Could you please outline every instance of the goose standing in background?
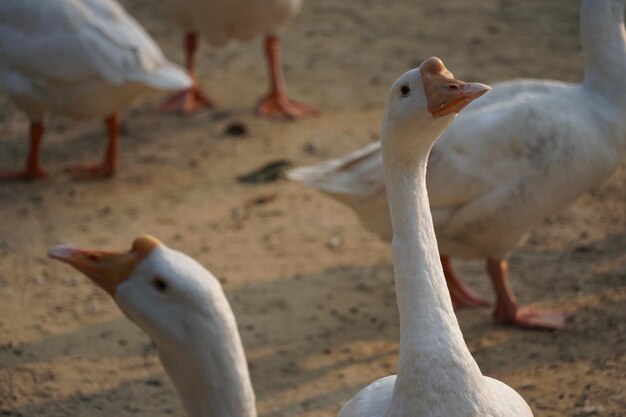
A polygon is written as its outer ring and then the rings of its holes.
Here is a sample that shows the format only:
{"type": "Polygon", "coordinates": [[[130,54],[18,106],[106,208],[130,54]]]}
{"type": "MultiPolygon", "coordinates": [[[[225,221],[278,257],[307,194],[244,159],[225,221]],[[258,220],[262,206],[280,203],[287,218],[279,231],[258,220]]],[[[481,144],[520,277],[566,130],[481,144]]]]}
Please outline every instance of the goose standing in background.
{"type": "Polygon", "coordinates": [[[429,153],[433,144],[455,117],[468,103],[485,93],[490,88],[481,84],[457,81],[438,58],[429,58],[417,69],[405,73],[393,84],[381,129],[383,164],[393,232],[392,244],[395,282],[400,322],[400,343],[397,375],[379,379],[362,390],[344,406],[338,417],[420,417],[435,416],[458,417],[532,417],[532,412],[523,399],[512,388],[497,380],[483,376],[465,343],[454,312],[439,256],[426,185],[426,172],[429,153]]]}
{"type": "Polygon", "coordinates": [[[250,378],[246,359],[234,315],[218,280],[199,264],[184,254],[166,247],[153,237],[143,236],[135,240],[130,251],[117,252],[82,249],[69,246],[58,246],[48,252],[49,256],[68,264],[82,272],[110,295],[125,315],[145,331],[156,345],[161,362],[179,394],[187,417],[256,417],[255,397],[250,378]]]}
{"type": "MultiPolygon", "coordinates": [[[[470,105],[441,137],[430,155],[427,177],[430,202],[445,274],[454,304],[459,307],[484,304],[483,300],[462,284],[452,269],[449,257],[486,258],[488,272],[496,294],[495,318],[499,321],[525,327],[554,329],[563,327],[566,319],[565,313],[544,311],[519,306],[508,282],[507,257],[543,219],[564,209],[584,193],[606,180],[619,166],[626,153],[626,36],[624,28],[625,0],[583,0],[580,13],[580,31],[585,63],[585,73],[583,83],[572,84],[548,80],[518,80],[496,84],[488,95],[470,105]]],[[[317,166],[297,169],[289,173],[290,178],[325,191],[353,208],[365,226],[389,239],[391,234],[380,145],[376,143],[345,157],[328,161],[317,166]]]]}
{"type": "Polygon", "coordinates": [[[268,65],[270,85],[268,91],[259,102],[256,112],[262,116],[280,116],[293,119],[317,114],[317,110],[311,106],[295,101],[288,97],[283,77],[280,60],[280,41],[278,32],[297,15],[302,5],[302,0],[170,0],[181,27],[186,31],[184,42],[186,67],[194,82],[192,86],[168,98],[161,106],[162,111],[179,111],[185,113],[190,112],[200,107],[213,107],[213,101],[202,92],[195,76],[195,59],[199,35],[214,46],[224,46],[229,40],[247,41],[260,35],[265,37],[264,44],[268,65]]]}
{"type": "Polygon", "coordinates": [[[44,116],[49,113],[78,118],[104,117],[108,133],[108,143],[103,163],[70,169],[76,174],[82,176],[107,176],[113,173],[117,164],[119,148],[119,110],[141,94],[149,91],[176,90],[189,86],[191,81],[184,71],[166,60],[159,48],[141,26],[114,0],[1,0],[0,5],[0,79],[7,93],[30,120],[30,149],[24,170],[0,174],[0,179],[30,179],[45,178],[47,174],[40,162],[40,150],[44,132],[44,116]]]}

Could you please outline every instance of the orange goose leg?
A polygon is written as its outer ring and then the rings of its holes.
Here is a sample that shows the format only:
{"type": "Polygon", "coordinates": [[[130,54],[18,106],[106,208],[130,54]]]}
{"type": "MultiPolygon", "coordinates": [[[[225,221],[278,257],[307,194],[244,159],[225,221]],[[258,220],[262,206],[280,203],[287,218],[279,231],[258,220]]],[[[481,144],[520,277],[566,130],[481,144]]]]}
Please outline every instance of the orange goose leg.
{"type": "Polygon", "coordinates": [[[73,175],[80,178],[91,178],[108,177],[113,175],[118,164],[119,148],[119,137],[120,117],[119,113],[115,113],[105,119],[105,124],[107,128],[108,136],[108,142],[103,162],[100,164],[94,164],[82,166],[76,166],[70,167],[66,170],[73,175]]]}
{"type": "Polygon", "coordinates": [[[189,75],[193,81],[193,85],[187,89],[175,93],[169,97],[160,105],[159,110],[163,112],[177,112],[185,114],[190,113],[201,108],[211,108],[215,105],[214,101],[202,92],[195,75],[195,58],[198,41],[196,32],[191,31],[185,35],[184,46],[186,54],[186,68],[189,75]]]}
{"type": "Polygon", "coordinates": [[[277,36],[271,35],[266,38],[265,43],[265,49],[269,68],[270,82],[270,87],[269,91],[260,101],[257,107],[257,114],[261,116],[268,117],[278,116],[293,119],[314,115],[318,113],[317,109],[308,105],[294,101],[287,96],[286,89],[280,64],[280,42],[277,36]]]}
{"type": "Polygon", "coordinates": [[[39,121],[31,121],[30,126],[30,146],[29,153],[27,157],[25,169],[17,171],[9,171],[0,174],[0,180],[33,180],[46,178],[48,174],[41,165],[40,160],[40,153],[44,130],[43,122],[39,121]]]}
{"type": "Polygon", "coordinates": [[[470,288],[464,284],[456,274],[452,266],[450,257],[442,254],[440,257],[448,289],[455,309],[471,307],[476,307],[488,305],[489,302],[478,295],[470,288]]]}
{"type": "Polygon", "coordinates": [[[527,328],[546,329],[550,330],[564,328],[567,317],[567,313],[559,312],[543,311],[534,309],[529,307],[521,307],[519,306],[510,286],[508,278],[508,264],[506,260],[499,260],[487,259],[487,270],[490,276],[496,295],[496,305],[493,314],[496,320],[505,323],[527,328]]]}

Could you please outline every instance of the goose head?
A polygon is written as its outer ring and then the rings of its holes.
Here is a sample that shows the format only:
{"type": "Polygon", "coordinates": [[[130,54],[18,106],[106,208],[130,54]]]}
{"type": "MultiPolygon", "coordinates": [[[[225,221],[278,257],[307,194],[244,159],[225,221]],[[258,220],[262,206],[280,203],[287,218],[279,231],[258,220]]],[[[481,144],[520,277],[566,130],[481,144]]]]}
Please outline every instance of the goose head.
{"type": "Polygon", "coordinates": [[[393,144],[402,155],[413,155],[407,148],[429,150],[435,141],[461,110],[474,100],[486,93],[491,88],[485,84],[464,82],[456,79],[439,58],[432,57],[427,59],[417,68],[409,71],[400,76],[393,84],[389,93],[389,99],[381,129],[381,137],[383,142],[402,142],[393,144]]]}
{"type": "Polygon", "coordinates": [[[55,247],[48,252],[49,256],[70,265],[84,274],[109,294],[125,314],[148,334],[160,349],[187,350],[190,346],[191,329],[204,328],[210,331],[213,326],[208,325],[221,318],[219,312],[222,291],[220,284],[210,273],[194,260],[183,253],[170,249],[151,236],[142,236],[135,239],[130,250],[118,252],[79,248],[65,245],[55,247]]]}
{"type": "Polygon", "coordinates": [[[79,270],[110,295],[125,315],[137,324],[155,343],[162,363],[180,395],[186,414],[190,417],[219,416],[256,417],[254,394],[249,376],[248,369],[235,318],[218,280],[191,257],[169,248],[151,236],[142,236],[135,239],[130,250],[122,251],[106,251],[63,245],[50,249],[48,255],[79,270]]]}

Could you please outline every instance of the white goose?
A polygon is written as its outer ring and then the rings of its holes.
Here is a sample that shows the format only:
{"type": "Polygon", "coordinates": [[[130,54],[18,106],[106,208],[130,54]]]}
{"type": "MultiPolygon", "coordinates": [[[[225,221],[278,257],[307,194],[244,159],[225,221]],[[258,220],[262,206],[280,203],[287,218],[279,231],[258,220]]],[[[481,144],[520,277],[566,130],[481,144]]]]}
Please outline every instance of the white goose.
{"type": "Polygon", "coordinates": [[[219,283],[210,273],[194,260],[184,254],[166,247],[153,237],[143,236],[135,240],[130,251],[116,252],[83,249],[67,246],[58,246],[49,251],[49,256],[66,263],[81,271],[113,297],[119,308],[154,340],[161,362],[179,394],[187,417],[256,417],[255,397],[248,371],[247,363],[234,315],[219,283]]]}
{"type": "Polygon", "coordinates": [[[290,99],[287,94],[280,63],[280,41],[277,33],[288,24],[300,11],[303,0],[169,0],[174,8],[174,13],[180,25],[186,32],[184,40],[187,70],[194,80],[193,86],[167,99],[161,106],[162,111],[171,111],[190,112],[199,107],[213,107],[213,100],[202,92],[195,78],[195,56],[198,43],[198,34],[202,35],[206,41],[215,46],[222,46],[231,40],[247,41],[260,35],[265,37],[265,51],[268,63],[270,83],[268,92],[260,101],[257,108],[257,113],[262,116],[281,116],[293,119],[318,113],[316,109],[308,105],[290,99]]]}
{"type": "Polygon", "coordinates": [[[77,174],[91,176],[110,176],[116,168],[119,143],[119,110],[141,94],[149,91],[182,89],[191,84],[190,78],[179,68],[166,60],[159,48],[139,24],[114,0],[1,0],[0,5],[0,79],[7,93],[30,119],[30,150],[24,170],[0,174],[0,179],[22,178],[29,179],[43,178],[47,175],[40,162],[40,149],[44,131],[43,119],[47,112],[77,118],[105,117],[109,140],[103,164],[72,169],[77,174]]]}
{"type": "Polygon", "coordinates": [[[393,84],[381,129],[383,162],[393,229],[393,243],[394,271],[400,320],[400,340],[398,374],[377,380],[362,390],[344,406],[338,417],[418,417],[435,416],[458,417],[532,417],[532,412],[523,399],[512,389],[500,381],[484,376],[468,350],[457,322],[446,286],[438,251],[426,186],[426,167],[431,147],[459,111],[472,100],[488,90],[486,85],[455,81],[438,58],[429,58],[417,69],[405,73],[393,84]]]}
{"type": "MultiPolygon", "coordinates": [[[[495,316],[497,320],[525,327],[562,328],[566,318],[564,313],[540,311],[519,306],[509,286],[506,258],[543,219],[562,210],[583,194],[609,177],[621,163],[626,151],[626,40],[624,28],[625,0],[582,0],[580,16],[582,46],[586,61],[584,81],[578,85],[546,80],[520,80],[496,84],[488,95],[473,103],[459,116],[434,147],[430,157],[427,178],[431,206],[446,278],[455,306],[481,305],[484,301],[462,284],[452,269],[449,257],[487,258],[487,268],[496,293],[495,316]]],[[[376,143],[345,157],[289,172],[291,178],[325,191],[353,208],[365,226],[389,239],[391,230],[385,193],[380,145],[376,143]]]]}

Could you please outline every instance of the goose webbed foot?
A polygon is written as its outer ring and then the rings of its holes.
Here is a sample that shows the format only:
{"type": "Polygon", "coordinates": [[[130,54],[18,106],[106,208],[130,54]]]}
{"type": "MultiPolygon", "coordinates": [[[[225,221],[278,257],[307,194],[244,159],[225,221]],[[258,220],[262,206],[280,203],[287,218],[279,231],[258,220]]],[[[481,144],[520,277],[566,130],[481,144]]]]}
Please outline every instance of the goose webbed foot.
{"type": "Polygon", "coordinates": [[[44,179],[48,177],[47,171],[40,166],[30,167],[22,170],[7,171],[0,173],[0,180],[6,180],[10,181],[15,180],[23,180],[27,181],[44,179]]]}
{"type": "Polygon", "coordinates": [[[513,308],[497,309],[494,312],[495,319],[499,322],[520,327],[538,329],[551,330],[564,329],[568,316],[566,313],[557,311],[546,311],[528,307],[513,306],[513,308]]]}
{"type": "Polygon", "coordinates": [[[173,113],[188,114],[197,110],[213,108],[215,106],[215,102],[203,92],[197,84],[195,84],[187,89],[175,93],[163,101],[159,107],[159,111],[167,113],[173,113]]]}
{"type": "Polygon", "coordinates": [[[282,117],[290,119],[297,119],[308,116],[313,116],[318,114],[318,110],[315,108],[306,104],[295,101],[284,95],[276,94],[271,93],[261,99],[257,107],[257,114],[264,117],[282,117]]]}
{"type": "Polygon", "coordinates": [[[120,118],[119,113],[115,113],[105,118],[104,122],[108,132],[108,142],[102,163],[96,163],[87,165],[71,166],[65,170],[78,179],[87,179],[111,177],[114,173],[118,164],[119,156],[119,140],[120,118]]]}
{"type": "Polygon", "coordinates": [[[553,330],[564,328],[568,315],[562,312],[550,311],[544,311],[528,307],[523,307],[519,306],[511,288],[508,277],[508,262],[503,259],[487,259],[487,270],[490,276],[496,295],[496,306],[493,313],[495,319],[500,322],[526,328],[553,330]]]}

